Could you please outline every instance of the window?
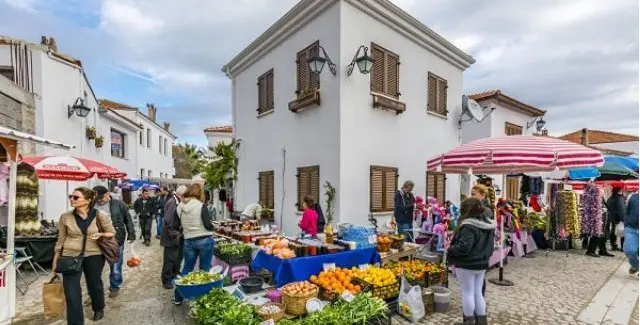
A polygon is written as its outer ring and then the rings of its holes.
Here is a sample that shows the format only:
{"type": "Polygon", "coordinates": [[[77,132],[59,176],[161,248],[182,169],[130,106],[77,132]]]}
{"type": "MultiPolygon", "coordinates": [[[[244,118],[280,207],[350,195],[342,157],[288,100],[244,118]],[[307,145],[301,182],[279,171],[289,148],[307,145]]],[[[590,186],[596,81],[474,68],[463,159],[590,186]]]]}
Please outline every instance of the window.
{"type": "Polygon", "coordinates": [[[392,212],[394,209],[394,204],[395,194],[398,188],[398,169],[393,167],[370,166],[370,212],[392,212]]]}
{"type": "Polygon", "coordinates": [[[159,136],[158,139],[158,149],[160,154],[162,154],[163,144],[163,140],[162,136],[159,136]]]}
{"type": "Polygon", "coordinates": [[[121,132],[114,129],[111,129],[110,135],[111,143],[111,155],[115,157],[125,158],[125,134],[121,132]]]}
{"type": "Polygon", "coordinates": [[[168,154],[168,140],[166,138],[164,140],[163,147],[164,152],[163,152],[166,157],[168,154]]]}
{"type": "Polygon", "coordinates": [[[14,71],[13,67],[7,66],[0,66],[0,75],[1,75],[7,78],[12,81],[14,81],[14,71]]]}
{"type": "Polygon", "coordinates": [[[152,144],[152,140],[151,131],[148,127],[147,129],[147,147],[150,148],[151,148],[152,144]]]}
{"type": "Polygon", "coordinates": [[[146,169],[142,168],[140,170],[140,177],[141,179],[145,177],[145,170],[146,169]]]}
{"type": "Polygon", "coordinates": [[[370,90],[375,93],[385,95],[393,98],[398,99],[400,95],[399,88],[399,56],[375,44],[371,44],[372,56],[374,60],[371,75],[371,86],[370,90]]]}
{"type": "Polygon", "coordinates": [[[297,192],[298,202],[297,204],[299,212],[303,210],[302,201],[305,196],[309,196],[317,203],[319,200],[320,185],[319,176],[319,166],[315,166],[301,167],[297,169],[297,192]]]}
{"type": "Polygon", "coordinates": [[[258,78],[258,107],[257,111],[259,115],[260,114],[274,110],[274,83],[273,68],[258,78]]]}
{"type": "Polygon", "coordinates": [[[139,133],[139,144],[142,145],[145,143],[143,141],[144,137],[144,130],[141,130],[139,133]]]}
{"type": "Polygon", "coordinates": [[[428,197],[430,196],[436,198],[440,204],[444,204],[446,200],[446,174],[441,172],[427,172],[426,179],[426,189],[427,187],[426,196],[428,197]]]}
{"type": "Polygon", "coordinates": [[[429,72],[428,77],[428,85],[427,94],[428,96],[427,111],[435,113],[439,115],[446,116],[448,112],[447,107],[447,90],[448,86],[446,80],[435,75],[429,72]]]}
{"type": "Polygon", "coordinates": [[[319,40],[308,46],[308,47],[297,53],[296,59],[297,71],[297,87],[296,94],[298,97],[302,97],[319,89],[320,87],[320,82],[319,75],[312,73],[309,67],[308,59],[318,55],[319,51],[319,40]]]}
{"type": "Polygon", "coordinates": [[[266,171],[258,173],[259,189],[259,204],[267,208],[272,209],[274,208],[274,171],[266,171]]]}
{"type": "Polygon", "coordinates": [[[506,194],[505,196],[507,200],[513,200],[515,201],[519,199],[519,177],[515,176],[507,176],[506,179],[506,194]]]}
{"type": "Polygon", "coordinates": [[[152,177],[152,170],[148,170],[148,177],[152,177]]]}
{"type": "Polygon", "coordinates": [[[505,133],[507,136],[518,135],[522,135],[523,133],[523,129],[522,127],[515,124],[509,123],[510,122],[505,122],[505,133]]]}

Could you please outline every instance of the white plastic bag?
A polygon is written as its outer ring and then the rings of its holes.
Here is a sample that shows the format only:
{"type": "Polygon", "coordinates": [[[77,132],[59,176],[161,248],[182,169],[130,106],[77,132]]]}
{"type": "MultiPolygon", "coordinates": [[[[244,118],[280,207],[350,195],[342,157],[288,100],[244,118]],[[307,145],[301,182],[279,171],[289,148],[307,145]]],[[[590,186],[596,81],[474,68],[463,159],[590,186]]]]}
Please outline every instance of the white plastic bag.
{"type": "Polygon", "coordinates": [[[624,235],[624,224],[623,222],[619,222],[616,226],[615,231],[616,236],[621,237],[625,236],[624,235]]]}
{"type": "Polygon", "coordinates": [[[401,277],[401,286],[398,301],[398,313],[411,322],[415,322],[422,319],[425,315],[425,311],[422,296],[422,291],[420,286],[411,286],[404,276],[401,277]]]}

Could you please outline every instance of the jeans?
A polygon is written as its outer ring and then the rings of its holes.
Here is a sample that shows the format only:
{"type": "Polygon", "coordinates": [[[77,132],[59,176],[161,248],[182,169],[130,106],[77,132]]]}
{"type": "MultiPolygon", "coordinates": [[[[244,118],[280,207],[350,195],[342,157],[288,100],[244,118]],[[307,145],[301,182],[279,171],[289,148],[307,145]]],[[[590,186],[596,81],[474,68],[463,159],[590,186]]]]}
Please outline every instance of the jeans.
{"type": "MultiPolygon", "coordinates": [[[[185,276],[194,270],[196,261],[199,258],[199,266],[202,271],[208,272],[211,267],[214,249],[214,239],[211,237],[204,237],[206,238],[189,239],[185,240],[183,252],[184,258],[184,263],[181,276],[185,276]]],[[[180,302],[184,299],[176,289],[174,292],[174,299],[176,302],[180,302]]]]}
{"type": "Polygon", "coordinates": [[[163,216],[162,214],[158,214],[157,216],[156,214],[156,229],[157,235],[155,235],[159,238],[162,234],[163,224],[163,216]]]}
{"type": "Polygon", "coordinates": [[[403,234],[405,237],[405,241],[407,242],[411,242],[413,238],[413,231],[411,231],[412,227],[412,223],[410,222],[407,223],[403,222],[398,222],[397,224],[398,232],[399,234],[403,234]]]}
{"type": "Polygon", "coordinates": [[[104,289],[102,279],[102,271],[104,267],[105,261],[103,254],[102,255],[88,256],[83,259],[82,267],[83,271],[77,274],[63,275],[63,287],[65,295],[67,314],[67,324],[72,325],[84,325],[84,310],[82,296],[82,291],[80,282],[83,272],[85,277],[87,287],[91,301],[92,309],[94,312],[103,311],[105,306],[104,299],[104,289]]]}
{"type": "Polygon", "coordinates": [[[486,304],[482,293],[482,289],[486,270],[471,270],[459,268],[456,268],[456,274],[461,290],[463,309],[463,313],[465,317],[482,316],[486,316],[486,304]]]}
{"type": "Polygon", "coordinates": [[[123,282],[123,271],[122,271],[124,256],[124,245],[119,245],[119,257],[117,262],[113,264],[110,264],[110,273],[109,278],[110,282],[110,286],[109,290],[113,292],[118,291],[123,282]]]}
{"type": "Polygon", "coordinates": [[[639,265],[639,260],[638,256],[639,252],[639,230],[627,227],[624,227],[624,233],[625,243],[623,247],[625,253],[628,259],[632,269],[638,269],[639,265]]]}

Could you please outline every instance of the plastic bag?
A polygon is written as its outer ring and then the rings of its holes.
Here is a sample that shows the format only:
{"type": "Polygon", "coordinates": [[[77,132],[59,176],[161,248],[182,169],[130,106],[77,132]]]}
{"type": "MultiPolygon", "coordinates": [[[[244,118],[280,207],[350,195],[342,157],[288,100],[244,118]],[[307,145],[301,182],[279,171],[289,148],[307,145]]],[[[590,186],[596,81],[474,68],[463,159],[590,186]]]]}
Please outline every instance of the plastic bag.
{"type": "Polygon", "coordinates": [[[42,297],[44,314],[46,319],[54,318],[63,315],[66,308],[65,296],[62,281],[58,275],[56,275],[48,282],[43,284],[42,293],[42,297]]]}
{"type": "Polygon", "coordinates": [[[619,222],[616,226],[615,231],[616,236],[620,237],[624,237],[624,224],[623,222],[619,222]]]}
{"type": "Polygon", "coordinates": [[[134,248],[134,244],[132,241],[129,245],[129,253],[130,257],[127,260],[127,266],[131,268],[139,267],[141,263],[141,259],[136,253],[134,248]]]}
{"type": "Polygon", "coordinates": [[[415,322],[421,319],[425,316],[425,311],[422,296],[422,291],[420,286],[411,286],[403,275],[401,279],[401,286],[398,301],[398,313],[411,322],[415,322]]]}

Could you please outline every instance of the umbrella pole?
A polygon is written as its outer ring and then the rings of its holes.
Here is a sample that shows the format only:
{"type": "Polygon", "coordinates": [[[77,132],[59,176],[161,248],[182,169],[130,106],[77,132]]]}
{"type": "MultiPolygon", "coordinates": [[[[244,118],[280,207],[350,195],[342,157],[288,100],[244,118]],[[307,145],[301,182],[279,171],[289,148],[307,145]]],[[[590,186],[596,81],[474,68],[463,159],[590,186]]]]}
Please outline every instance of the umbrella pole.
{"type": "MultiPolygon", "coordinates": [[[[504,227],[504,223],[501,219],[500,231],[500,251],[499,274],[498,278],[493,278],[488,281],[494,285],[503,286],[513,286],[514,284],[513,282],[504,278],[504,259],[506,258],[504,254],[504,242],[505,238],[504,227]]],[[[496,221],[498,216],[495,216],[496,221]]]]}

